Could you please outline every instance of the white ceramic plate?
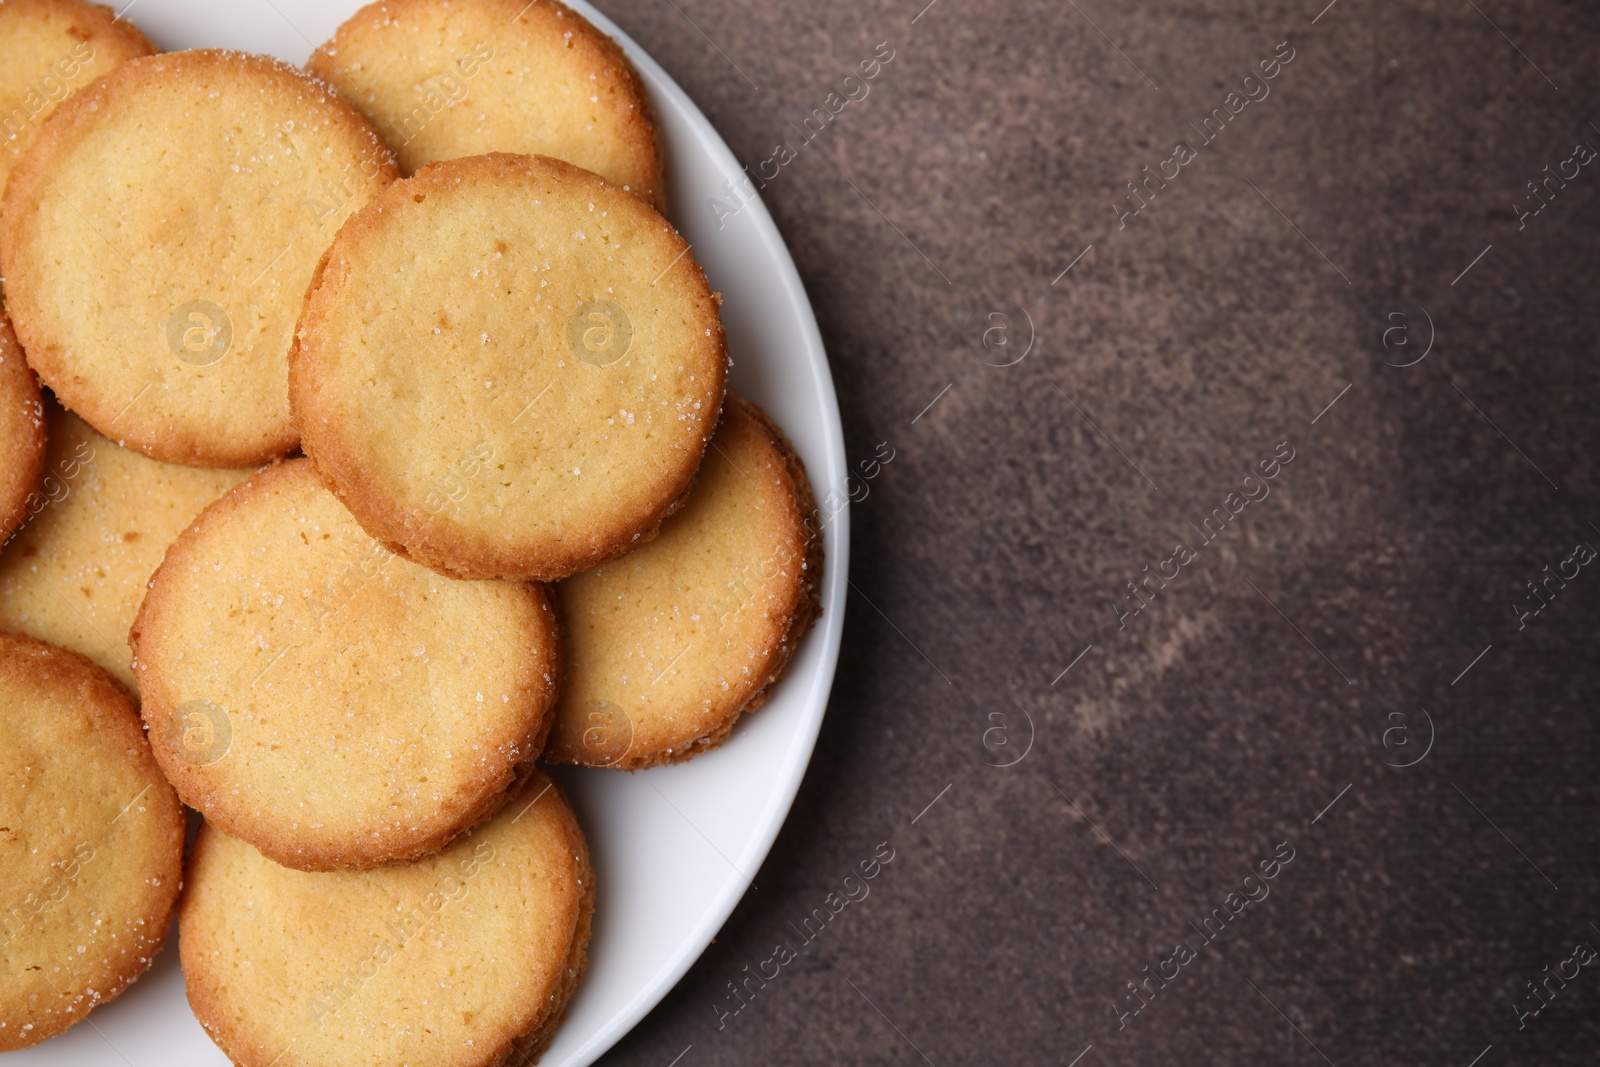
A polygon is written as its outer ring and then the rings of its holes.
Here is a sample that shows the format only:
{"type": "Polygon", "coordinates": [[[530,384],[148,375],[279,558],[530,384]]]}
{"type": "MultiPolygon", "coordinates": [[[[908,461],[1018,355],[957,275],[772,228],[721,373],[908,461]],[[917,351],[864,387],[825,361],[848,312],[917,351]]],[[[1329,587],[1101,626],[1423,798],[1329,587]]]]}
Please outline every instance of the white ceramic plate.
{"type": "MultiPolygon", "coordinates": [[[[767,853],[791,805],[815,742],[831,686],[839,649],[847,586],[848,510],[826,522],[822,618],[800,649],[771,702],[740,724],[726,746],[681,765],[634,773],[584,771],[560,772],[587,833],[597,873],[598,899],[589,970],[541,1067],[579,1067],[594,1061],[644,1016],[684,974],[733,910],[767,853]]],[[[718,226],[707,200],[726,197],[722,183],[743,177],[740,165],[697,107],[647,53],[581,0],[566,0],[619,41],[644,78],[661,121],[666,144],[670,214],[724,301],[722,312],[734,361],[732,385],[772,413],[802,455],[820,502],[833,490],[844,497],[846,466],[838,406],[820,335],[793,263],[765,208],[753,201],[718,226]]],[[[66,1034],[28,1050],[0,1055],[6,1067],[226,1067],[227,1059],[208,1039],[187,1007],[173,935],[150,975],[66,1034]]],[[[298,65],[361,4],[357,0],[135,0],[120,8],[159,48],[225,47],[273,54],[298,65]]]]}

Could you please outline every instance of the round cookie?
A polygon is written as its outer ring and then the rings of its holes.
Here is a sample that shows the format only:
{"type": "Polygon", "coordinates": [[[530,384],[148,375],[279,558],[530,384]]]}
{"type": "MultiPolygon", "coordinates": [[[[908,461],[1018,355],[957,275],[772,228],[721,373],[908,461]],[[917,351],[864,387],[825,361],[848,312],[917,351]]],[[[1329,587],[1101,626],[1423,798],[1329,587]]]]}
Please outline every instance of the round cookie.
{"type": "Polygon", "coordinates": [[[165,936],[180,886],[185,826],[183,810],[155,764],[131,700],[109,676],[81,656],[23,636],[0,634],[0,843],[0,1051],[20,1049],[52,1037],[84,1018],[95,1005],[112,1000],[148,969],[165,936]]]}
{"type": "Polygon", "coordinates": [[[209,507],[169,548],[134,623],[131,640],[144,717],[156,758],[184,801],[230,835],[243,838],[281,864],[305,870],[361,868],[428,855],[497,810],[541,750],[559,678],[557,620],[543,589],[523,583],[457,581],[395,556],[366,536],[302,458],[268,467],[209,507]]]}
{"type": "Polygon", "coordinates": [[[709,451],[685,506],[664,523],[658,538],[624,557],[566,579],[555,587],[567,643],[567,675],[544,758],[552,762],[631,769],[684,760],[725,742],[740,715],[761,706],[784,671],[798,643],[820,613],[821,536],[810,521],[815,503],[802,463],[782,433],[757,406],[730,392],[709,451]]]}
{"type": "Polygon", "coordinates": [[[19,631],[85,655],[133,692],[136,687],[127,637],[149,581],[167,547],[205,507],[251,473],[247,470],[210,470],[163,463],[114,444],[52,401],[47,404],[49,439],[47,474],[31,519],[0,553],[0,629],[19,631]]]}
{"type": "Polygon", "coordinates": [[[155,49],[132,24],[117,17],[109,7],[77,0],[0,0],[0,193],[5,189],[8,177],[34,139],[41,124],[67,95],[129,59],[153,54],[155,49]]]}
{"type": "Polygon", "coordinates": [[[387,1067],[396,1063],[460,1067],[533,1063],[548,1045],[586,966],[595,884],[584,837],[562,792],[543,772],[536,772],[497,817],[420,863],[364,872],[305,873],[274,865],[247,844],[205,827],[191,859],[180,917],[180,950],[190,1004],[198,1020],[231,1061],[244,1067],[387,1067]]]}
{"type": "Polygon", "coordinates": [[[15,531],[41,506],[42,497],[37,492],[45,463],[46,449],[46,430],[40,391],[35,373],[28,367],[4,311],[0,308],[0,545],[5,544],[15,531]]]}
{"type": "Polygon", "coordinates": [[[9,309],[29,362],[62,402],[109,438],[164,461],[215,467],[246,467],[292,450],[298,441],[288,411],[285,359],[307,281],[342,220],[398,174],[391,153],[364,119],[319,81],[273,58],[201,49],[131,60],[65,100],[45,124],[6,187],[0,254],[9,309]]]}
{"type": "Polygon", "coordinates": [[[661,520],[688,489],[721,405],[728,361],[717,301],[677,232],[644,202],[569,164],[544,157],[492,154],[434,164],[381,192],[340,231],[311,285],[290,359],[290,400],[306,454],[371,536],[413,559],[454,577],[552,580],[602,562],[653,536],[661,520]]]}
{"type": "Polygon", "coordinates": [[[662,152],[655,116],[641,79],[616,43],[573,10],[554,0],[382,0],[365,6],[340,26],[332,40],[312,54],[307,66],[365,114],[394,147],[408,176],[429,162],[494,152],[552,156],[596,173],[665,211],[662,152]]]}

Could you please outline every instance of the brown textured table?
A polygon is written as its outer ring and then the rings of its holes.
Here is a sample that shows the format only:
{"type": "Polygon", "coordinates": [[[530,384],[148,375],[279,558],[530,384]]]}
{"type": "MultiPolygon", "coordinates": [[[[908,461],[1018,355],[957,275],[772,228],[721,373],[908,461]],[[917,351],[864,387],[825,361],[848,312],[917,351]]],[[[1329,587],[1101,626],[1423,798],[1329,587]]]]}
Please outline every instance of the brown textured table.
{"type": "Polygon", "coordinates": [[[1589,4],[1502,0],[996,4],[987,0],[746,5],[718,0],[605,0],[602,6],[682,83],[745,162],[771,176],[762,194],[793,251],[828,345],[858,484],[845,649],[820,743],[794,809],[755,886],[684,982],[611,1055],[622,1064],[1073,1063],[1590,1064],[1600,1051],[1600,907],[1595,654],[1600,574],[1579,544],[1600,545],[1596,447],[1600,182],[1599,15],[1589,4]],[[844,79],[882,50],[894,54],[868,83],[844,79]],[[850,871],[893,849],[872,880],[847,882],[850,871]]]}

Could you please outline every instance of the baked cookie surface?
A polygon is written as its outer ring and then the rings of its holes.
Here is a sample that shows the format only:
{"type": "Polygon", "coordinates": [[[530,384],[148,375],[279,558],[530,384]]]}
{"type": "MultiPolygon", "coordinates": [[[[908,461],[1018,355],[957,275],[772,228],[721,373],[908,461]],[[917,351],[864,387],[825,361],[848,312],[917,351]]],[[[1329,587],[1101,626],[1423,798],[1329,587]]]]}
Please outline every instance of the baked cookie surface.
{"type": "Polygon", "coordinates": [[[716,420],[725,387],[727,352],[716,299],[677,232],[642,201],[573,166],[548,158],[496,154],[437,163],[383,191],[341,230],[311,285],[290,359],[290,398],[307,456],[372,537],[437,570],[463,578],[556,579],[618,555],[648,538],[687,490],[716,420]]]}
{"type": "Polygon", "coordinates": [[[552,156],[596,173],[664,211],[662,151],[656,121],[641,79],[615,42],[570,8],[551,0],[381,0],[358,10],[306,64],[364,114],[395,148],[408,175],[430,162],[494,152],[552,156]]]}
{"type": "Polygon", "coordinates": [[[148,584],[165,550],[201,510],[251,473],[247,470],[213,470],[163,463],[113,444],[72,413],[47,400],[48,458],[36,512],[0,553],[0,629],[21,632],[83,654],[111,674],[131,692],[136,689],[127,636],[148,584]]]}
{"type": "Polygon", "coordinates": [[[730,392],[709,451],[685,506],[663,523],[659,537],[621,558],[563,580],[555,586],[567,647],[567,673],[545,757],[548,761],[630,769],[683,760],[724,742],[741,713],[758,708],[786,668],[798,643],[820,612],[821,539],[810,520],[814,510],[812,491],[802,465],[788,441],[757,406],[730,392]]]}
{"type": "Polygon", "coordinates": [[[595,887],[586,842],[563,792],[542,772],[536,772],[500,814],[437,854],[414,864],[363,872],[301,872],[275,865],[249,846],[206,826],[191,858],[180,920],[180,948],[190,1004],[209,1035],[235,1063],[248,1067],[291,1064],[301,1067],[391,1067],[396,1064],[478,1067],[503,1063],[531,1064],[549,1043],[586,966],[595,887]]]}
{"type": "Polygon", "coordinates": [[[275,59],[199,49],[132,60],[64,101],[44,126],[7,185],[0,255],[13,325],[33,368],[63,403],[107,437],[163,461],[215,467],[245,467],[293,450],[297,440],[288,410],[285,359],[305,288],[317,261],[345,217],[398,174],[390,152],[365,120],[317,80],[275,59]]]}
{"type": "Polygon", "coordinates": [[[556,617],[542,588],[524,583],[457,581],[395,556],[367,536],[301,458],[268,467],[209,507],[168,549],[132,628],[134,666],[154,755],[184,801],[230,835],[244,839],[281,864],[306,870],[363,867],[428,855],[494,812],[541,751],[559,678],[556,617]]]}
{"type": "Polygon", "coordinates": [[[0,0],[0,193],[5,189],[8,177],[37,134],[40,125],[66,96],[127,60],[154,53],[155,49],[131,23],[118,19],[110,7],[76,0],[0,0]]]}
{"type": "Polygon", "coordinates": [[[21,636],[0,633],[0,830],[0,1050],[20,1049],[52,1037],[84,1018],[95,1005],[111,1000],[148,969],[165,936],[181,881],[185,816],[152,757],[131,700],[108,675],[77,654],[21,636]]]}
{"type": "Polygon", "coordinates": [[[41,395],[36,376],[26,363],[4,311],[0,308],[0,546],[41,506],[38,490],[45,462],[47,434],[41,395]]]}

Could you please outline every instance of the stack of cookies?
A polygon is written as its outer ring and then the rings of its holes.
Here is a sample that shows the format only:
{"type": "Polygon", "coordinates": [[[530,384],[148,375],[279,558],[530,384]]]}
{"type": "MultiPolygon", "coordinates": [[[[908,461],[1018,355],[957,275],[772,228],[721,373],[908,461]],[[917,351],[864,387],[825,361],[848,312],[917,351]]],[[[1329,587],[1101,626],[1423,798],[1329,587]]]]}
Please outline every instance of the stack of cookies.
{"type": "Polygon", "coordinates": [[[628,770],[684,760],[727,741],[739,717],[765,701],[819,610],[820,536],[806,471],[781,430],[755,405],[729,392],[719,297],[666,217],[660,134],[641,80],[612,40],[553,0],[386,0],[361,9],[300,70],[261,56],[210,50],[159,54],[124,20],[81,0],[0,0],[0,275],[0,778],[0,1051],[57,1035],[146,971],[176,910],[189,1003],[229,1059],[244,1066],[532,1063],[549,1043],[582,976],[596,898],[585,838],[564,795],[538,762],[628,770]],[[204,821],[185,855],[184,805],[204,821]]]}

